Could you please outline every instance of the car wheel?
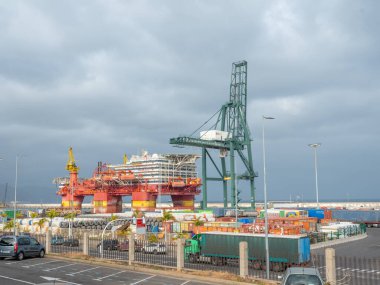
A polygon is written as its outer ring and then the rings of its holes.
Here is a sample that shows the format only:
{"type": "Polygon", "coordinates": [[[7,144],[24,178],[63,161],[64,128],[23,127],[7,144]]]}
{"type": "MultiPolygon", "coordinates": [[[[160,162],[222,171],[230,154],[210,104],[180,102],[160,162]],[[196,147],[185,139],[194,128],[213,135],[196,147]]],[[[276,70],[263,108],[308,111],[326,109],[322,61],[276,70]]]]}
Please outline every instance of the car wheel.
{"type": "Polygon", "coordinates": [[[191,263],[196,263],[197,262],[197,258],[194,254],[190,254],[189,257],[190,264],[191,263]]]}
{"type": "Polygon", "coordinates": [[[17,255],[17,260],[22,261],[24,258],[24,253],[23,252],[19,252],[17,255]]]}
{"type": "Polygon", "coordinates": [[[261,262],[257,260],[256,260],[254,261],[253,262],[253,266],[252,264],[253,268],[253,269],[258,270],[262,269],[261,268],[261,262]]]}
{"type": "Polygon", "coordinates": [[[42,258],[44,258],[45,254],[45,251],[43,250],[42,249],[39,253],[39,257],[42,258]]]}
{"type": "Polygon", "coordinates": [[[275,273],[276,272],[284,271],[283,266],[281,263],[275,262],[277,263],[273,263],[272,265],[272,269],[275,273]]]}
{"type": "Polygon", "coordinates": [[[211,257],[211,261],[212,265],[216,265],[214,266],[218,265],[218,261],[217,257],[211,257]]]}
{"type": "Polygon", "coordinates": [[[158,253],[156,249],[154,250],[153,251],[154,256],[155,255],[159,254],[158,253]]]}

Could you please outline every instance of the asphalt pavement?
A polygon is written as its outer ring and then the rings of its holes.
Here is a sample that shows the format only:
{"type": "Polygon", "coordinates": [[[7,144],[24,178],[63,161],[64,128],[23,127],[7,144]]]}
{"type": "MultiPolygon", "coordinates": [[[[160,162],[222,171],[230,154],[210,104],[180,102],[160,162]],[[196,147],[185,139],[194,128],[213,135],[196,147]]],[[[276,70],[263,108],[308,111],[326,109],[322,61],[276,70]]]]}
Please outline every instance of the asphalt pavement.
{"type": "MultiPolygon", "coordinates": [[[[380,228],[367,228],[367,238],[356,241],[335,245],[329,247],[335,248],[336,256],[353,257],[357,257],[370,258],[380,259],[380,228]]],[[[318,249],[311,252],[319,254],[324,254],[325,249],[318,249]]]]}
{"type": "MultiPolygon", "coordinates": [[[[328,246],[335,249],[337,278],[341,282],[338,284],[353,285],[380,285],[380,228],[367,228],[367,238],[341,244],[330,246],[328,246]]],[[[319,257],[317,259],[318,267],[322,275],[325,275],[325,271],[326,269],[324,259],[325,249],[323,248],[311,251],[319,257]]]]}
{"type": "Polygon", "coordinates": [[[165,274],[153,274],[128,270],[124,270],[119,267],[104,266],[85,263],[78,260],[62,260],[49,257],[45,258],[32,258],[19,261],[11,259],[0,260],[0,284],[15,285],[29,284],[33,285],[42,284],[64,284],[83,285],[102,284],[135,285],[139,284],[144,285],[195,285],[218,284],[216,283],[205,283],[182,278],[176,278],[165,276],[165,274]]]}

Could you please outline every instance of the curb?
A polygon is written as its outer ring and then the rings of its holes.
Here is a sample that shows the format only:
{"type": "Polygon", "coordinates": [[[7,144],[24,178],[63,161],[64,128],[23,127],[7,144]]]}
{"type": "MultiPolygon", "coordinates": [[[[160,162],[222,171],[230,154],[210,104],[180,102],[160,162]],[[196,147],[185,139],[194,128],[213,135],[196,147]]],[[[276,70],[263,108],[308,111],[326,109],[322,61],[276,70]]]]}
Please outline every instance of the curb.
{"type": "MultiPolygon", "coordinates": [[[[245,281],[238,281],[226,279],[221,279],[221,277],[212,276],[214,273],[219,274],[223,274],[223,272],[205,271],[200,271],[185,269],[178,271],[174,267],[156,266],[153,267],[161,267],[158,269],[152,269],[152,265],[147,264],[135,263],[132,265],[128,265],[128,261],[106,260],[108,259],[101,260],[96,258],[84,259],[80,256],[76,256],[76,258],[73,258],[52,253],[51,253],[46,256],[48,257],[52,257],[56,259],[67,260],[75,260],[79,262],[83,263],[106,266],[118,268],[123,269],[129,269],[127,270],[168,276],[174,278],[180,278],[194,280],[212,284],[239,285],[250,285],[254,284],[259,285],[274,285],[279,284],[279,282],[271,280],[262,279],[258,278],[245,281]],[[198,275],[193,273],[199,273],[204,274],[209,276],[198,275]]],[[[227,277],[229,273],[225,273],[225,277],[227,277]]],[[[238,279],[242,277],[237,276],[238,279]]]]}
{"type": "Polygon", "coordinates": [[[367,238],[367,233],[361,235],[359,235],[352,237],[351,237],[340,239],[325,242],[314,244],[313,243],[310,247],[312,251],[313,250],[323,248],[330,246],[342,244],[367,238]]]}

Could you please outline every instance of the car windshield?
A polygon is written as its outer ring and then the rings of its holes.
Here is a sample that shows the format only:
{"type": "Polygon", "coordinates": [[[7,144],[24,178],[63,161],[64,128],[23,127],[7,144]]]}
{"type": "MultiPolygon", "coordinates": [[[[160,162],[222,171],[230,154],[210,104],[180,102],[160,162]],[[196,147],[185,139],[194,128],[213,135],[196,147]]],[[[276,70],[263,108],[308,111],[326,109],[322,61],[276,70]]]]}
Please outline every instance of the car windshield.
{"type": "Polygon", "coordinates": [[[318,277],[314,275],[298,274],[294,274],[289,276],[285,284],[286,285],[322,285],[322,284],[318,277]]]}
{"type": "Polygon", "coordinates": [[[7,246],[9,246],[14,245],[15,241],[14,238],[10,237],[2,237],[0,240],[0,245],[7,246]]]}

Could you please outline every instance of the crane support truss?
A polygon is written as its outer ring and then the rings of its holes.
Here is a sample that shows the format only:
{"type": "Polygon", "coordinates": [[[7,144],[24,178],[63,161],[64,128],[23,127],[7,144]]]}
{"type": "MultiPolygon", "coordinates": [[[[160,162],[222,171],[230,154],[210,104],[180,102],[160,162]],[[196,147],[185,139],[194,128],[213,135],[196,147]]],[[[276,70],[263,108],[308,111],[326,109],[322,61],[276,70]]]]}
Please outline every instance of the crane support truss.
{"type": "Polygon", "coordinates": [[[231,206],[235,207],[239,202],[239,193],[241,192],[236,190],[238,180],[248,180],[250,185],[251,208],[255,210],[255,191],[254,180],[257,175],[253,168],[253,164],[250,133],[246,118],[247,118],[247,61],[240,61],[232,64],[232,68],[230,88],[230,97],[229,101],[221,107],[218,117],[214,132],[221,131],[221,135],[214,138],[207,136],[207,132],[201,132],[200,138],[196,138],[191,136],[183,136],[170,139],[170,144],[192,146],[202,148],[202,194],[203,199],[202,204],[202,208],[207,208],[207,181],[222,181],[223,189],[223,197],[224,207],[228,207],[228,196],[227,181],[230,181],[231,189],[231,206]],[[209,159],[216,170],[220,177],[209,177],[207,173],[207,159],[209,159]],[[209,149],[215,149],[220,150],[221,170],[217,165],[210,153],[209,149]],[[236,168],[235,157],[239,157],[243,163],[245,170],[241,175],[237,175],[235,169],[236,168]],[[226,159],[227,153],[229,153],[229,161],[228,165],[226,159]],[[229,164],[229,170],[226,169],[229,164]]]}

